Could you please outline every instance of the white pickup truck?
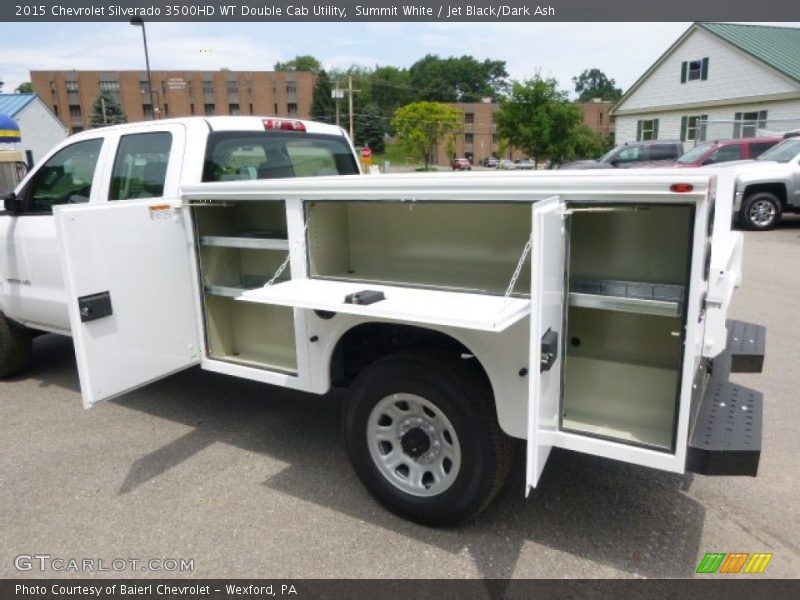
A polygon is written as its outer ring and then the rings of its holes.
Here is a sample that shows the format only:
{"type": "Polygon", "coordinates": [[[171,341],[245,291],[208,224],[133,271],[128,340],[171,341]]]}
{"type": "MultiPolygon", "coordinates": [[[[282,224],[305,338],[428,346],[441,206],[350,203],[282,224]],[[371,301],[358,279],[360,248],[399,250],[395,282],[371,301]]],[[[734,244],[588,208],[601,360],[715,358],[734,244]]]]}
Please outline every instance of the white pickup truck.
{"type": "MultiPolygon", "coordinates": [[[[84,404],[88,407],[194,365],[219,373],[322,395],[337,385],[350,389],[342,418],[346,447],[358,477],[380,502],[403,517],[434,525],[459,522],[477,515],[499,490],[510,468],[515,438],[526,441],[526,491],[538,486],[552,448],[581,452],[676,473],[756,475],[760,454],[762,394],[728,382],[730,371],[761,371],[764,354],[764,328],[725,319],[740,274],[742,236],[729,228],[733,197],[734,174],[695,170],[630,170],[318,177],[259,181],[231,165],[216,174],[217,154],[207,149],[205,165],[166,195],[55,206],[55,229],[46,240],[60,257],[58,306],[63,322],[49,330],[72,331],[84,404]]],[[[98,190],[129,189],[110,166],[123,148],[106,155],[98,190]]],[[[40,308],[38,319],[20,319],[19,292],[10,294],[10,317],[34,328],[55,309],[40,308]]],[[[355,167],[340,139],[340,172],[355,167]]],[[[24,214],[9,217],[3,231],[14,236],[24,214]]],[[[14,282],[12,291],[35,286],[14,282]]]]}
{"type": "Polygon", "coordinates": [[[5,210],[0,215],[0,378],[21,370],[30,360],[32,335],[40,331],[70,334],[67,300],[53,211],[53,206],[85,203],[92,206],[150,198],[177,197],[180,185],[190,183],[359,173],[359,163],[350,141],[341,128],[309,121],[261,117],[197,117],[136,123],[91,130],[72,136],[53,149],[5,200],[5,210]]]}

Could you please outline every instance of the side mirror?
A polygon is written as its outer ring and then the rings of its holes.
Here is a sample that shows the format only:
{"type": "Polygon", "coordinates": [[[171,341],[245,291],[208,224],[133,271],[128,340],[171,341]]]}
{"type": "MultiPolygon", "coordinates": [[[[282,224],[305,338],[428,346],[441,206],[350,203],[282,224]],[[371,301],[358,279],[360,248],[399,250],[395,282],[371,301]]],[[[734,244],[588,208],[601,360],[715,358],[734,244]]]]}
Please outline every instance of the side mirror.
{"type": "Polygon", "coordinates": [[[23,204],[21,199],[13,192],[3,195],[4,207],[5,211],[12,214],[18,214],[22,212],[23,204]]]}

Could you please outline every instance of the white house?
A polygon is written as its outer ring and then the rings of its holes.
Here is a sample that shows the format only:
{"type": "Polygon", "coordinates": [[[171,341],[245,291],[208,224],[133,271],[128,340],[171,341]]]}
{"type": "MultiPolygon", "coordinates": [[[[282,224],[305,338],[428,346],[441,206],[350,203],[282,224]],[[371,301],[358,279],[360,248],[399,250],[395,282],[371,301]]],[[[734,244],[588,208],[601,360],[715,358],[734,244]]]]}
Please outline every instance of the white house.
{"type": "Polygon", "coordinates": [[[690,143],[697,141],[737,137],[753,137],[767,131],[780,132],[800,128],[800,28],[718,23],[694,23],[631,87],[611,111],[616,119],[616,139],[618,143],[647,139],[680,139],[690,143]]]}
{"type": "Polygon", "coordinates": [[[0,113],[11,117],[17,124],[21,132],[21,141],[8,145],[8,149],[23,151],[30,163],[38,162],[51,149],[58,143],[67,137],[67,131],[64,125],[40,98],[37,94],[0,94],[0,113]]]}

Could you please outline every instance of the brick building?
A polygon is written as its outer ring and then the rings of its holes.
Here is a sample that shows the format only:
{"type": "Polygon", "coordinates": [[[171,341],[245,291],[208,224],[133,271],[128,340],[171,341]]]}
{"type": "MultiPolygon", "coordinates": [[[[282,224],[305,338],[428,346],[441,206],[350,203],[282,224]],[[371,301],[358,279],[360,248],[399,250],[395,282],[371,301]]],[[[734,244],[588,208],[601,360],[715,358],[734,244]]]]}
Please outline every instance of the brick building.
{"type": "Polygon", "coordinates": [[[225,69],[217,71],[152,71],[153,101],[151,105],[146,71],[30,71],[34,90],[54,113],[64,122],[72,133],[89,128],[93,104],[101,90],[108,90],[119,101],[129,122],[159,118],[179,117],[195,115],[267,115],[309,118],[314,86],[314,75],[308,72],[234,71],[225,69]]]}
{"type": "Polygon", "coordinates": [[[610,114],[614,103],[610,101],[605,101],[598,99],[588,102],[576,102],[576,105],[580,107],[583,114],[583,123],[597,133],[606,136],[614,136],[614,116],[610,114]]]}

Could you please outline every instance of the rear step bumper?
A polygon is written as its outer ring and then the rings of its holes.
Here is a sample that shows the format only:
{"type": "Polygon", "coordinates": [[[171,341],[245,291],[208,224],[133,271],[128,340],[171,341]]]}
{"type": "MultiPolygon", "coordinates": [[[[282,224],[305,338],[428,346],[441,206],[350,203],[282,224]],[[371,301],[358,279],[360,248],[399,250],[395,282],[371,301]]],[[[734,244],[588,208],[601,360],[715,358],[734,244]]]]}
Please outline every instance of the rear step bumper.
{"type": "Polygon", "coordinates": [[[762,393],[728,381],[730,372],[760,372],[763,367],[765,349],[766,331],[764,327],[739,321],[728,321],[728,345],[725,351],[714,359],[712,374],[696,412],[687,450],[686,470],[705,475],[743,475],[756,476],[761,452],[763,398],[762,393]]]}

